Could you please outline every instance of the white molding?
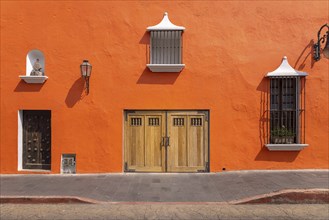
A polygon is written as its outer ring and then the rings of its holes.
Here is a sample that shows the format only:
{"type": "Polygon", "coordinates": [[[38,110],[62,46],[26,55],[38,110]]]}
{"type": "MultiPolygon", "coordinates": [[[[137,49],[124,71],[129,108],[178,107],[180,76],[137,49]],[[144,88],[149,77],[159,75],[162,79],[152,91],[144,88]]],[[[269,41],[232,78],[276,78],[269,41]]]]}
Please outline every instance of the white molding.
{"type": "Polygon", "coordinates": [[[286,56],[284,56],[282,60],[282,62],[279,67],[275,70],[266,74],[267,77],[290,76],[306,76],[309,75],[305,72],[298,71],[294,69],[294,68],[289,65],[291,64],[289,64],[286,56]]]}
{"type": "MultiPolygon", "coordinates": [[[[46,174],[53,172],[51,170],[47,170],[37,169],[22,169],[18,171],[27,172],[32,172],[39,173],[37,174],[38,176],[40,172],[41,173],[48,173],[46,174]]],[[[24,175],[26,174],[16,174],[19,175],[24,175]]],[[[28,174],[26,175],[31,175],[32,174],[28,174]]]]}
{"type": "Polygon", "coordinates": [[[149,71],[156,72],[181,72],[182,70],[185,66],[185,64],[147,64],[147,67],[151,70],[149,71]]]}
{"type": "Polygon", "coordinates": [[[174,25],[169,19],[168,14],[169,13],[165,12],[162,21],[158,24],[154,26],[151,26],[147,27],[147,31],[152,31],[169,30],[180,30],[184,31],[185,29],[185,27],[174,25]]]}
{"type": "Polygon", "coordinates": [[[18,155],[17,153],[18,161],[18,171],[22,170],[23,168],[23,110],[18,110],[18,143],[18,155]]]}
{"type": "Polygon", "coordinates": [[[306,144],[266,144],[265,146],[267,147],[269,151],[300,151],[304,148],[310,145],[306,144]]]}
{"type": "Polygon", "coordinates": [[[41,84],[45,82],[48,78],[47,76],[32,76],[20,75],[19,77],[27,83],[33,83],[37,84],[37,83],[41,84]]]}

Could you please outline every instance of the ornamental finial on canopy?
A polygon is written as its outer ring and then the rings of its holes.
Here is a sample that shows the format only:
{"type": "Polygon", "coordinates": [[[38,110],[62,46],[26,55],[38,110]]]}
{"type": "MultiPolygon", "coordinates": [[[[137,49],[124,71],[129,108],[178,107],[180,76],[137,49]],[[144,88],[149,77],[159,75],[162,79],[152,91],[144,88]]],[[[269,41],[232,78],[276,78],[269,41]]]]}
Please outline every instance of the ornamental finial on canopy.
{"type": "Polygon", "coordinates": [[[286,56],[284,56],[282,60],[281,64],[276,70],[267,73],[266,77],[281,77],[279,76],[286,77],[290,77],[288,76],[297,77],[305,76],[309,75],[305,72],[298,71],[293,68],[288,62],[288,60],[286,56]]]}
{"type": "Polygon", "coordinates": [[[154,26],[151,26],[147,27],[147,30],[149,31],[153,31],[170,30],[179,30],[184,31],[185,29],[185,27],[174,25],[169,19],[168,14],[169,13],[165,12],[162,21],[158,24],[154,26]]]}

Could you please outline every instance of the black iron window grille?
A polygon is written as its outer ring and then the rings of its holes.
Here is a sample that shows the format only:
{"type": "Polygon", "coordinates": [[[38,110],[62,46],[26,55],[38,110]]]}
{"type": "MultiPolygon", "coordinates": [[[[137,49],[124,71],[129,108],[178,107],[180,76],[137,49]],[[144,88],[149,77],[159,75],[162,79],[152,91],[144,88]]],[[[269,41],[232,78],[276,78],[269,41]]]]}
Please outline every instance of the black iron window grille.
{"type": "Polygon", "coordinates": [[[269,137],[268,143],[273,144],[300,144],[305,143],[305,77],[293,76],[278,76],[274,77],[270,77],[270,95],[269,118],[270,118],[269,133],[268,137],[269,137]]]}
{"type": "Polygon", "coordinates": [[[150,56],[150,63],[153,64],[181,64],[182,62],[182,53],[181,55],[182,47],[182,40],[181,35],[182,37],[182,31],[177,31],[169,30],[167,31],[161,30],[159,31],[151,31],[150,56]]]}

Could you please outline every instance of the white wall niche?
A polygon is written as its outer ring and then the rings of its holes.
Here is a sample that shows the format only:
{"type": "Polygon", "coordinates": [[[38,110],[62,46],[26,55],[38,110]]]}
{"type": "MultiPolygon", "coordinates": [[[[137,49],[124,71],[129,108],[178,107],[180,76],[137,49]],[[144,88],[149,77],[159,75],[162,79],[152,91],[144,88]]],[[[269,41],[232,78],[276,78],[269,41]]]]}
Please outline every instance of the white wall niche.
{"type": "Polygon", "coordinates": [[[48,78],[45,74],[45,60],[43,52],[39,50],[35,49],[29,51],[26,57],[26,73],[27,74],[18,76],[27,83],[44,83],[48,78]],[[41,66],[41,68],[38,75],[31,75],[31,73],[33,69],[34,64],[38,61],[41,66]]]}

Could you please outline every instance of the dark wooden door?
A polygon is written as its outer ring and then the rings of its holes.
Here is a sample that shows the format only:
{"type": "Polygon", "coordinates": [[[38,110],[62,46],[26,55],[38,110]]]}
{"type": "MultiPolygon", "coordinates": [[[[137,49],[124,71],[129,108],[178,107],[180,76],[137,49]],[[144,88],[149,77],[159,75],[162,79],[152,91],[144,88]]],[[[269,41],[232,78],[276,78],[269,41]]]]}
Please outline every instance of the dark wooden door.
{"type": "Polygon", "coordinates": [[[23,113],[23,169],[43,169],[50,170],[51,166],[51,111],[47,110],[24,110],[23,113]]]}

